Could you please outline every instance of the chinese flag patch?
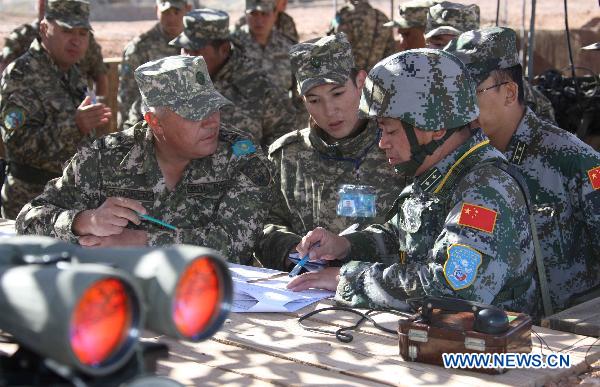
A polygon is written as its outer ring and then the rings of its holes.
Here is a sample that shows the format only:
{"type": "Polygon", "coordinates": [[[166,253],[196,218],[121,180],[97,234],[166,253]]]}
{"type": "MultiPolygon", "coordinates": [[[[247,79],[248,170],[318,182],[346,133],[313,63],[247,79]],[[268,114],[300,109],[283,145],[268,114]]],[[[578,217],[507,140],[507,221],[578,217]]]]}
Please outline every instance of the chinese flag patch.
{"type": "Polygon", "coordinates": [[[484,207],[466,203],[463,204],[458,223],[461,225],[469,227],[489,233],[493,232],[495,225],[497,216],[497,212],[493,210],[484,207]]]}
{"type": "Polygon", "coordinates": [[[594,190],[596,190],[600,189],[600,166],[597,167],[592,169],[587,172],[592,186],[594,190]]]}

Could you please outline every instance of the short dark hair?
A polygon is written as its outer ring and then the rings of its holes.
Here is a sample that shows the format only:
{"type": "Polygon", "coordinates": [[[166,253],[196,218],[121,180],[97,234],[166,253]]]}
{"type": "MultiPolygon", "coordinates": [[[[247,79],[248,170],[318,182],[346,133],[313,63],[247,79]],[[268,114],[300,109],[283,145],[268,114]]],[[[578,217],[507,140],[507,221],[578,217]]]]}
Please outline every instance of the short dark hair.
{"type": "Polygon", "coordinates": [[[505,69],[500,69],[492,71],[490,75],[491,75],[495,83],[499,83],[509,81],[516,83],[518,87],[518,100],[519,104],[524,105],[524,96],[523,71],[522,66],[523,65],[519,64],[505,69]]]}

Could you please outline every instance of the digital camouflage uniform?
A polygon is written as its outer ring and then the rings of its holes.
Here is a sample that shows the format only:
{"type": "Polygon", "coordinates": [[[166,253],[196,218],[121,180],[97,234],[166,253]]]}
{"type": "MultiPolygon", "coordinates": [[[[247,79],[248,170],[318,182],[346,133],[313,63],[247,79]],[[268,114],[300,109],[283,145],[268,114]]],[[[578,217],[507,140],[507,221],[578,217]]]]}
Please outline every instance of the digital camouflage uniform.
{"type": "MultiPolygon", "coordinates": [[[[263,47],[252,37],[248,25],[244,25],[232,34],[232,39],[238,46],[243,47],[245,55],[250,59],[258,64],[260,70],[265,72],[272,83],[286,93],[292,89],[293,81],[290,61],[288,53],[294,41],[279,31],[275,28],[272,29],[267,45],[263,47]]],[[[267,12],[273,12],[275,5],[275,0],[246,0],[246,13],[255,10],[267,12]]]]}
{"type": "MultiPolygon", "coordinates": [[[[299,42],[299,37],[294,20],[290,15],[285,12],[280,12],[275,23],[275,29],[276,29],[295,43],[299,42]]],[[[236,30],[247,24],[246,17],[245,15],[242,15],[235,25],[236,30]]]]}
{"type": "MultiPolygon", "coordinates": [[[[149,222],[142,222],[139,227],[130,223],[128,227],[147,231],[149,246],[185,243],[210,247],[220,251],[232,262],[248,264],[255,241],[262,229],[271,199],[273,181],[269,163],[257,147],[241,132],[221,125],[217,150],[212,155],[192,160],[184,172],[181,179],[172,191],[168,189],[157,161],[152,132],[144,121],[131,129],[110,135],[79,151],[67,165],[62,176],[49,184],[43,194],[26,206],[17,219],[16,226],[19,234],[37,234],[50,236],[77,243],[77,238],[72,231],[73,219],[80,211],[97,208],[109,197],[125,197],[140,201],[150,214],[176,226],[176,232],[149,222]]],[[[197,121],[229,102],[213,89],[202,57],[195,58],[179,56],[148,63],[135,72],[145,102],[150,106],[167,106],[182,117],[197,121]]]]}
{"type": "Polygon", "coordinates": [[[401,29],[417,28],[425,30],[427,23],[427,15],[430,7],[437,3],[433,0],[415,0],[404,2],[399,5],[399,17],[385,24],[386,27],[395,27],[401,29]]]}
{"type": "MultiPolygon", "coordinates": [[[[416,177],[413,183],[404,189],[393,208],[395,215],[387,223],[373,225],[362,231],[347,236],[351,243],[350,261],[341,268],[336,300],[355,306],[405,308],[404,299],[426,295],[454,297],[495,305],[511,310],[533,313],[537,292],[534,270],[533,246],[523,194],[514,179],[492,162],[507,163],[503,155],[489,144],[489,140],[479,128],[467,141],[449,153],[433,166],[416,177]]],[[[409,126],[426,130],[461,127],[476,118],[478,114],[475,97],[466,71],[458,59],[440,50],[407,50],[383,61],[370,72],[361,103],[361,111],[370,116],[395,118],[401,120],[406,131],[409,126]]]]}
{"type": "MultiPolygon", "coordinates": [[[[357,132],[350,136],[333,142],[326,142],[327,134],[317,125],[290,133],[276,141],[269,149],[269,159],[275,164],[279,178],[279,196],[272,208],[270,218],[260,245],[260,259],[264,266],[283,269],[283,264],[290,250],[297,245],[305,234],[316,227],[321,226],[338,233],[355,223],[365,226],[384,219],[384,215],[405,185],[405,179],[397,174],[386,163],[386,155],[378,148],[379,130],[375,121],[361,120],[357,132]],[[342,184],[365,185],[372,186],[377,197],[376,202],[377,217],[345,217],[337,214],[338,190],[342,184]]],[[[327,83],[345,84],[355,66],[350,45],[342,33],[295,45],[290,52],[294,73],[299,83],[299,93],[303,95],[314,87],[327,83]]],[[[350,115],[358,112],[346,112],[350,115]]]]}
{"type": "MultiPolygon", "coordinates": [[[[162,58],[180,54],[179,48],[169,45],[171,39],[163,33],[160,23],[157,23],[153,28],[138,36],[128,43],[124,50],[120,70],[118,95],[117,98],[119,107],[118,118],[118,127],[123,129],[125,122],[136,122],[141,112],[140,97],[138,86],[135,81],[134,74],[135,69],[145,63],[162,58]]],[[[179,0],[169,1],[157,0],[157,5],[161,12],[171,7],[175,7],[181,9],[187,5],[187,0],[179,0]]]]}
{"type": "Polygon", "coordinates": [[[336,14],[331,24],[330,32],[335,33],[344,32],[351,44],[357,68],[366,70],[367,71],[382,59],[394,53],[396,44],[394,40],[393,33],[391,29],[384,27],[385,23],[389,22],[388,17],[380,11],[372,7],[367,0],[349,0],[336,14]]]}
{"type": "MultiPolygon", "coordinates": [[[[29,24],[24,24],[14,29],[5,40],[5,44],[0,58],[0,62],[7,64],[13,61],[25,53],[26,53],[32,42],[38,37],[39,31],[39,22],[37,20],[29,24]]],[[[107,73],[107,68],[103,61],[101,47],[97,42],[90,32],[89,45],[84,58],[78,64],[81,74],[92,81],[107,73]]]]}
{"type": "MultiPolygon", "coordinates": [[[[525,177],[531,195],[533,211],[545,265],[553,309],[557,311],[570,306],[571,297],[600,285],[600,234],[600,155],[572,134],[538,118],[528,107],[504,153],[508,160],[519,168],[525,177]]],[[[509,68],[519,63],[515,32],[511,29],[495,27],[463,34],[450,49],[462,59],[476,82],[482,83],[493,70],[509,68]]]]}
{"type": "MultiPolygon", "coordinates": [[[[2,190],[2,217],[14,219],[23,205],[42,192],[45,184],[50,179],[60,175],[64,163],[71,158],[79,146],[88,141],[88,137],[80,133],[75,121],[76,110],[85,97],[85,84],[76,65],[65,72],[58,68],[38,40],[34,40],[27,53],[10,64],[5,72],[0,85],[0,127],[10,170],[2,190]]],[[[71,26],[88,28],[89,3],[70,0],[55,0],[49,2],[46,13],[71,26]]]]}
{"type": "MultiPolygon", "coordinates": [[[[221,121],[249,133],[266,149],[274,140],[288,132],[294,128],[296,112],[286,95],[278,88],[270,82],[266,74],[260,70],[256,63],[245,56],[242,49],[232,45],[229,57],[216,74],[211,76],[215,88],[234,104],[221,108],[221,121]]],[[[181,35],[173,40],[170,44],[192,50],[198,50],[215,40],[229,40],[229,15],[223,11],[205,8],[189,12],[184,18],[184,30],[181,35]]]]}

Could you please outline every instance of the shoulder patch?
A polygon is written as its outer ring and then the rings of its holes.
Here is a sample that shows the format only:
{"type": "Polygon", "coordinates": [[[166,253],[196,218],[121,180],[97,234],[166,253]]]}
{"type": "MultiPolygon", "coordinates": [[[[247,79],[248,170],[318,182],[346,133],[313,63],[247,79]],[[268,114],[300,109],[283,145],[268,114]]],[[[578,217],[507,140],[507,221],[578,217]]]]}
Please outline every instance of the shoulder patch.
{"type": "Polygon", "coordinates": [[[596,167],[587,171],[588,176],[593,189],[596,190],[600,189],[600,166],[596,167]]]}
{"type": "Polygon", "coordinates": [[[268,153],[270,155],[280,149],[288,145],[299,141],[301,137],[300,130],[295,130],[284,135],[280,137],[269,146],[268,153]]]}
{"type": "Polygon", "coordinates": [[[444,275],[448,283],[454,291],[464,289],[472,285],[476,277],[478,269],[482,262],[482,254],[469,246],[460,244],[451,244],[447,250],[447,259],[444,265],[444,275]]]}
{"type": "Polygon", "coordinates": [[[254,184],[261,187],[265,187],[270,184],[272,179],[271,174],[267,166],[257,158],[256,157],[249,159],[241,169],[241,173],[248,177],[254,184]]]}
{"type": "Polygon", "coordinates": [[[247,139],[243,139],[245,140],[239,140],[232,145],[233,154],[238,157],[239,157],[255,153],[256,152],[256,148],[254,144],[251,140],[247,139]]]}
{"type": "Polygon", "coordinates": [[[26,117],[25,112],[22,108],[18,107],[11,107],[6,110],[3,115],[2,118],[3,125],[7,131],[13,131],[23,126],[25,122],[26,117]]]}
{"type": "Polygon", "coordinates": [[[482,206],[467,203],[463,203],[462,209],[459,217],[458,224],[464,226],[472,228],[489,233],[493,233],[497,217],[497,212],[482,206]]]}

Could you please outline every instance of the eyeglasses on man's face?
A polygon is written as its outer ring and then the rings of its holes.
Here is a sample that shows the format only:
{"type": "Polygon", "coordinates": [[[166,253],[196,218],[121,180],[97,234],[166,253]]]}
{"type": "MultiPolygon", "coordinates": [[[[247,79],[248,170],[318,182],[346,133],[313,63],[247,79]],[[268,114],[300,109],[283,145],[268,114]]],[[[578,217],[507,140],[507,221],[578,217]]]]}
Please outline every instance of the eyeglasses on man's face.
{"type": "Polygon", "coordinates": [[[483,89],[477,90],[476,91],[476,95],[479,95],[491,89],[493,89],[509,83],[510,83],[509,81],[505,81],[505,82],[498,83],[483,89]]]}

